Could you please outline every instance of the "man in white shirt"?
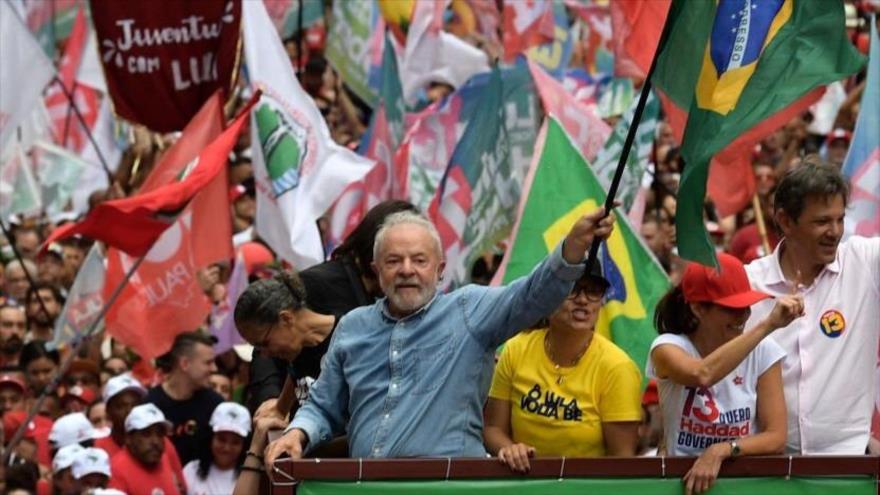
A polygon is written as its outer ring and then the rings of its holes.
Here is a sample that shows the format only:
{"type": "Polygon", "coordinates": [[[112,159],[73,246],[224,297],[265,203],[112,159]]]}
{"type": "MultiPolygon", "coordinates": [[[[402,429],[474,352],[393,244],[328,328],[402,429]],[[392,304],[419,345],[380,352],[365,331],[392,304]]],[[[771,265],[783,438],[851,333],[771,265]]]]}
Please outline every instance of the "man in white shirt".
{"type": "MultiPolygon", "coordinates": [[[[880,238],[851,237],[842,243],[845,211],[849,192],[846,180],[837,169],[815,156],[806,157],[802,165],[784,176],[775,193],[774,217],[785,238],[772,254],[752,262],[746,267],[752,288],[774,295],[797,293],[803,296],[806,315],[790,324],[793,328],[777,332],[772,336],[787,353],[782,367],[788,420],[787,452],[803,454],[864,454],[868,444],[876,390],[875,373],[878,357],[878,337],[880,333],[880,238]]],[[[755,304],[747,329],[766,316],[773,304],[771,300],[755,304]]]]}

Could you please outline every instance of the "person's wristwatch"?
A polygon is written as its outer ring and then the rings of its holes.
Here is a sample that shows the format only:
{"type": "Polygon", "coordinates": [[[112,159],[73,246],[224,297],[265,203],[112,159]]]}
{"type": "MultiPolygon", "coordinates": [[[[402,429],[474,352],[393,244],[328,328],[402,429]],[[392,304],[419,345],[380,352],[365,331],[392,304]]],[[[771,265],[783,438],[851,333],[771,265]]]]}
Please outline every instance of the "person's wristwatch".
{"type": "Polygon", "coordinates": [[[730,457],[732,458],[737,457],[740,455],[741,451],[740,447],[736,441],[734,439],[729,442],[731,449],[730,457]]]}

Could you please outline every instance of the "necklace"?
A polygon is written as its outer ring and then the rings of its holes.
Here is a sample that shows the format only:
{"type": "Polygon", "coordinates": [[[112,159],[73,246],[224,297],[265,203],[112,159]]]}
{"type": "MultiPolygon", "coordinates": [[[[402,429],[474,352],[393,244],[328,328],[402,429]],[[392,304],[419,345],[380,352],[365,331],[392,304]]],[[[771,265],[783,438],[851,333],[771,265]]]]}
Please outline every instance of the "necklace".
{"type": "MultiPolygon", "coordinates": [[[[549,330],[544,339],[544,343],[547,354],[554,366],[555,371],[557,375],[556,384],[562,384],[565,378],[561,369],[564,365],[559,362],[560,360],[555,357],[551,341],[549,337],[549,330]]],[[[583,347],[575,357],[570,362],[567,367],[576,366],[589,347],[589,340],[587,345],[583,347]]]]}

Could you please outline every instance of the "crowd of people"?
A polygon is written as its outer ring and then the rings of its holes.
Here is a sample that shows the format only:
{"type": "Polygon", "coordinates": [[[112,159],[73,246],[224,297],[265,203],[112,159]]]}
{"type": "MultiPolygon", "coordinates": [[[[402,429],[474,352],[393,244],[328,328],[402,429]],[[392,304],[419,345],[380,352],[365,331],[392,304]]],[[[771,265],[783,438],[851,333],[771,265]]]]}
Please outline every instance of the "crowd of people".
{"type": "MultiPolygon", "coordinates": [[[[501,288],[472,284],[446,294],[439,291],[444,265],[440,236],[422,211],[406,201],[386,201],[373,208],[324,263],[301,270],[283,263],[254,232],[256,198],[248,132],[243,132],[228,164],[233,245],[246,264],[249,283],[233,312],[238,331],[248,343],[218,354],[206,326],[178,335],[167,353],[151,362],[102,332],[76,346],[51,346],[66,298],[93,242],[75,236],[39,250],[48,234],[73,218],[40,215],[3,218],[4,235],[0,240],[0,405],[3,445],[2,494],[176,494],[257,493],[264,469],[280,457],[495,457],[516,472],[528,472],[530,458],[658,455],[697,456],[684,481],[688,493],[708,490],[725,458],[772,453],[856,455],[879,452],[871,435],[880,316],[880,238],[843,237],[849,187],[841,172],[865,86],[864,72],[838,84],[845,97],[831,122],[815,126],[813,111],[804,113],[761,141],[751,155],[759,201],[733,216],[721,217],[707,198],[705,223],[717,247],[720,272],[681,260],[675,248],[676,194],[684,165],[667,117],[660,117],[648,166],[651,176],[638,233],[668,274],[673,286],[657,306],[654,322],[658,332],[647,363],[638,363],[594,329],[610,283],[597,265],[586,272],[583,261],[594,238],[607,238],[616,220],[600,208],[579,219],[562,243],[529,275],[501,288]],[[282,438],[269,443],[270,429],[285,429],[282,438]]],[[[315,45],[305,55],[290,41],[290,58],[302,61],[301,83],[319,106],[337,143],[356,148],[369,120],[369,108],[349,91],[315,45]]],[[[135,131],[109,188],[92,193],[90,204],[135,194],[172,140],[140,130],[135,131]]],[[[202,290],[213,305],[222,304],[229,281],[229,263],[219,263],[200,272],[202,290]]],[[[474,281],[489,281],[498,264],[491,251],[474,269],[474,281]]],[[[435,83],[424,94],[431,100],[443,99],[454,88],[435,83]]]]}

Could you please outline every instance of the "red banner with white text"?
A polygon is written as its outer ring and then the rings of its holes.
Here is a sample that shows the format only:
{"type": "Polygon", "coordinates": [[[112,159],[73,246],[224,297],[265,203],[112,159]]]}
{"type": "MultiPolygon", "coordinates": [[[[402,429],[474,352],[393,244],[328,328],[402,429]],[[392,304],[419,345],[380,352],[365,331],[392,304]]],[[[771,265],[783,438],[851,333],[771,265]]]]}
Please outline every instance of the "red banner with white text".
{"type": "Polygon", "coordinates": [[[229,89],[232,85],[239,41],[241,10],[241,0],[164,0],[159,9],[155,2],[130,2],[111,0],[89,0],[107,85],[117,114],[121,117],[144,125],[153,131],[166,132],[181,130],[210,96],[218,89],[229,89]]]}

